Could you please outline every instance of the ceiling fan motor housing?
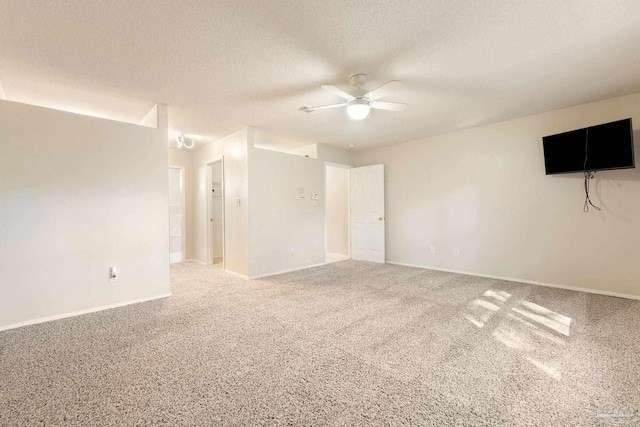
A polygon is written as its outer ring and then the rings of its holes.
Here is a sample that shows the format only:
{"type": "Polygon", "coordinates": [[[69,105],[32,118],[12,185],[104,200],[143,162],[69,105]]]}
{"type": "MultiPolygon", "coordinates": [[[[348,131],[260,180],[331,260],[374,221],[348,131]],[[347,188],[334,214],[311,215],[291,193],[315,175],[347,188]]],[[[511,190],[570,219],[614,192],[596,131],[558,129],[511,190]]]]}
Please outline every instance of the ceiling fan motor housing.
{"type": "Polygon", "coordinates": [[[371,101],[366,98],[362,97],[357,97],[359,98],[356,98],[351,101],[349,101],[349,105],[365,105],[369,106],[371,101]]]}
{"type": "Polygon", "coordinates": [[[366,75],[364,74],[355,74],[351,76],[350,76],[349,80],[352,85],[358,88],[360,88],[365,85],[368,79],[366,75]]]}

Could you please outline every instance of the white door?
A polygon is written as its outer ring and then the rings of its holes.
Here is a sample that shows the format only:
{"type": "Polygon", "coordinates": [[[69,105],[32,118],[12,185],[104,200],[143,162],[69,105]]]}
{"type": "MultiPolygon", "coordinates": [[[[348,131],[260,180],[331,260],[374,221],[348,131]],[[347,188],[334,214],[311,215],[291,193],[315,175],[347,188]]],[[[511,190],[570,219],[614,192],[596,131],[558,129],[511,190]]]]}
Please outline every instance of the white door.
{"type": "Polygon", "coordinates": [[[208,175],[211,185],[211,197],[208,206],[209,219],[208,236],[208,253],[209,263],[214,264],[218,264],[222,262],[224,267],[224,207],[223,161],[222,159],[208,164],[208,175]]]}
{"type": "Polygon", "coordinates": [[[212,237],[213,247],[212,251],[213,257],[212,262],[215,264],[221,261],[223,254],[223,208],[222,185],[213,184],[212,201],[212,215],[211,219],[212,223],[212,237]]]}
{"type": "Polygon", "coordinates": [[[383,263],[385,262],[385,224],[384,201],[384,164],[376,165],[350,169],[351,180],[351,255],[352,259],[383,263]]]}
{"type": "Polygon", "coordinates": [[[174,168],[169,168],[169,210],[170,232],[170,263],[182,262],[184,259],[184,234],[183,230],[184,226],[184,178],[182,169],[174,168]]]}

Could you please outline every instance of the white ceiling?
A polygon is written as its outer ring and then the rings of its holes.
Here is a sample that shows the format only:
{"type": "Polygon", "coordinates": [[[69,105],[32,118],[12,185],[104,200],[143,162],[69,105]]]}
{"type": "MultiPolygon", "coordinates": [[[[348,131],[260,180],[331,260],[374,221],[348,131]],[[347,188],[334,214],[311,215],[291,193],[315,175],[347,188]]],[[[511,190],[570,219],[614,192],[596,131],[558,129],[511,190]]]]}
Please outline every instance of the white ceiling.
{"type": "Polygon", "coordinates": [[[517,1],[421,0],[376,1],[368,0],[249,1],[173,0],[4,0],[0,2],[0,81],[8,99],[81,112],[137,123],[156,102],[169,104],[170,129],[201,137],[207,143],[248,125],[257,127],[258,142],[283,149],[314,143],[325,143],[343,147],[354,142],[360,150],[629,93],[640,92],[640,0],[521,0],[517,1]],[[331,104],[341,100],[319,88],[320,84],[332,84],[351,91],[347,78],[355,72],[370,75],[369,90],[393,78],[403,83],[387,100],[409,103],[408,112],[373,111],[370,119],[360,122],[349,121],[342,109],[311,115],[298,110],[301,106],[331,104]]]}

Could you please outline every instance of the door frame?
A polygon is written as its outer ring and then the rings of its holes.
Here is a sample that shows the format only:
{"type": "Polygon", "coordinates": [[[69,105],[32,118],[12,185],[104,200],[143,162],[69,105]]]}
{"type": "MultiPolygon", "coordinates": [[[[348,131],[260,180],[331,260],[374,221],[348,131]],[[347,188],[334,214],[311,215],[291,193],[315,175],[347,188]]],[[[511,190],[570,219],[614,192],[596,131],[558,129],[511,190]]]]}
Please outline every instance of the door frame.
{"type": "Polygon", "coordinates": [[[225,225],[225,200],[226,196],[225,191],[224,166],[224,156],[223,156],[206,164],[207,186],[206,185],[207,197],[207,214],[206,218],[207,224],[207,234],[206,238],[207,244],[207,256],[206,265],[213,265],[213,240],[212,236],[213,224],[211,220],[213,207],[212,195],[213,185],[213,173],[212,168],[214,164],[219,163],[221,164],[222,201],[222,256],[223,258],[222,267],[224,271],[226,268],[225,225]]]}
{"type": "Polygon", "coordinates": [[[347,255],[347,259],[351,259],[351,183],[350,185],[351,180],[350,171],[354,166],[334,162],[324,161],[324,175],[325,197],[325,243],[325,263],[326,261],[326,255],[328,252],[328,225],[326,211],[326,204],[328,200],[327,194],[327,186],[326,184],[327,176],[326,172],[328,167],[332,167],[344,169],[347,169],[347,255]]]}
{"type": "Polygon", "coordinates": [[[169,164],[168,169],[176,169],[180,170],[182,190],[181,195],[182,200],[181,201],[181,238],[182,260],[179,262],[183,262],[187,260],[186,241],[186,170],[184,166],[173,165],[169,164]]]}

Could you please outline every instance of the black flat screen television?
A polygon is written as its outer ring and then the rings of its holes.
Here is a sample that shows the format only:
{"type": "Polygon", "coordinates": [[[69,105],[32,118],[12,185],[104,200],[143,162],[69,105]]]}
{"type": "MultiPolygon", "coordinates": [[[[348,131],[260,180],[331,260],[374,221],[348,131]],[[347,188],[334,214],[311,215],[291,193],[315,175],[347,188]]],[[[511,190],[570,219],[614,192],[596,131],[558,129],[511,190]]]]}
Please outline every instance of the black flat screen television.
{"type": "Polygon", "coordinates": [[[635,168],[632,119],[631,118],[543,137],[543,144],[546,175],[591,171],[635,168]]]}

